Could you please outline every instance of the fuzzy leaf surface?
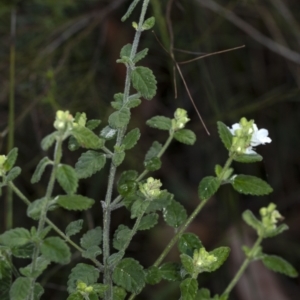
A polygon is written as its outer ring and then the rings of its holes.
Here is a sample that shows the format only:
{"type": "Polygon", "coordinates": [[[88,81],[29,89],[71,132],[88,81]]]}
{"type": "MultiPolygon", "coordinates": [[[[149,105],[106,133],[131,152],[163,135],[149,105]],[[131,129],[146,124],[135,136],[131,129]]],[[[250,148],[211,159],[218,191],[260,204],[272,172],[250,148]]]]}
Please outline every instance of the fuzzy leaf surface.
{"type": "Polygon", "coordinates": [[[106,161],[106,157],[105,154],[94,151],[93,150],[89,150],[81,155],[77,162],[75,166],[75,170],[77,174],[78,178],[87,178],[91,176],[102,169],[104,166],[106,161]]]}
{"type": "Polygon", "coordinates": [[[146,154],[145,159],[145,161],[149,160],[157,156],[161,150],[162,149],[162,145],[159,142],[155,141],[154,141],[152,145],[146,154]]]}
{"type": "Polygon", "coordinates": [[[173,199],[170,204],[163,209],[163,216],[166,223],[170,226],[177,228],[181,225],[183,224],[187,217],[187,214],[185,208],[178,202],[173,199]]]}
{"type": "Polygon", "coordinates": [[[80,241],[80,245],[84,248],[87,249],[93,246],[97,246],[101,244],[102,240],[102,229],[101,227],[97,227],[95,228],[90,230],[86,233],[83,236],[80,241]]]}
{"type": "Polygon", "coordinates": [[[41,212],[43,208],[46,204],[47,200],[46,198],[41,198],[43,199],[38,199],[32,202],[31,203],[27,208],[27,216],[35,220],[38,220],[40,217],[41,212]]]}
{"type": "Polygon", "coordinates": [[[6,181],[6,183],[12,181],[19,176],[21,172],[21,168],[19,167],[13,167],[8,173],[6,177],[5,183],[6,181]]]}
{"type": "Polygon", "coordinates": [[[68,210],[77,210],[81,211],[86,210],[92,207],[92,206],[95,202],[93,199],[79,195],[61,195],[57,197],[57,201],[56,202],[59,206],[64,208],[68,210]]]}
{"type": "Polygon", "coordinates": [[[56,131],[52,133],[43,138],[41,142],[41,146],[44,151],[48,150],[54,143],[56,141],[56,137],[57,138],[59,133],[56,131]]]}
{"type": "Polygon", "coordinates": [[[177,263],[168,262],[166,263],[165,263],[159,268],[161,273],[162,278],[168,281],[179,281],[181,280],[180,271],[180,265],[177,263]]]}
{"type": "Polygon", "coordinates": [[[192,233],[185,233],[183,234],[182,234],[178,242],[178,248],[180,252],[191,256],[193,255],[194,250],[202,248],[203,246],[197,235],[196,235],[192,233]]]}
{"type": "Polygon", "coordinates": [[[146,48],[142,50],[136,54],[133,60],[133,63],[136,63],[143,59],[148,54],[148,50],[150,49],[146,48]]]}
{"type": "Polygon", "coordinates": [[[116,152],[118,153],[114,153],[112,160],[113,164],[117,167],[122,163],[125,157],[125,152],[116,152]]]}
{"type": "Polygon", "coordinates": [[[155,285],[155,284],[159,283],[162,279],[161,272],[159,268],[154,266],[152,266],[146,270],[145,271],[145,279],[147,284],[155,285]]]}
{"type": "Polygon", "coordinates": [[[203,200],[209,199],[211,197],[216,193],[220,186],[220,181],[218,178],[211,176],[206,176],[208,177],[204,177],[201,181],[198,188],[198,194],[200,199],[203,200]]]}
{"type": "Polygon", "coordinates": [[[194,272],[194,265],[192,257],[188,255],[183,253],[183,254],[180,255],[181,262],[184,268],[188,274],[192,275],[194,272]]]}
{"type": "Polygon", "coordinates": [[[242,194],[247,194],[259,196],[266,195],[272,192],[273,190],[271,186],[268,183],[261,179],[257,177],[248,175],[238,175],[233,179],[232,184],[233,188],[238,192],[242,194]]]}
{"type": "Polygon", "coordinates": [[[100,149],[104,146],[104,140],[98,137],[94,132],[87,128],[82,126],[77,126],[72,129],[72,133],[81,147],[95,150],[100,149]]]}
{"type": "Polygon", "coordinates": [[[82,254],[83,257],[89,259],[93,259],[102,254],[102,251],[100,247],[98,246],[93,246],[89,247],[86,251],[85,250],[82,254]]]}
{"type": "Polygon", "coordinates": [[[71,257],[71,253],[69,247],[64,240],[63,240],[59,237],[49,237],[45,239],[41,245],[40,249],[43,256],[47,259],[54,262],[62,264],[66,264],[70,262],[71,257]]]}
{"type": "Polygon", "coordinates": [[[138,230],[147,230],[155,226],[158,222],[158,214],[154,213],[150,213],[149,215],[143,216],[138,227],[138,230]]]}
{"type": "Polygon", "coordinates": [[[77,220],[76,220],[68,224],[65,230],[66,235],[69,237],[78,233],[81,231],[83,224],[83,220],[81,219],[77,220]]]}
{"type": "Polygon", "coordinates": [[[41,177],[43,174],[45,170],[46,166],[52,164],[52,162],[48,157],[44,157],[38,164],[35,170],[33,176],[32,174],[31,183],[33,184],[38,182],[39,180],[40,182],[41,177]]]}
{"type": "Polygon", "coordinates": [[[18,277],[14,282],[11,287],[10,290],[10,299],[13,300],[23,300],[28,298],[30,291],[31,278],[19,277],[18,277]]]}
{"type": "Polygon", "coordinates": [[[194,132],[188,129],[180,129],[174,133],[174,138],[178,141],[184,144],[189,145],[193,145],[196,141],[196,136],[194,132]]]}
{"type": "Polygon", "coordinates": [[[67,194],[73,194],[76,192],[78,185],[78,178],[75,169],[68,165],[62,164],[58,166],[56,173],[56,178],[60,185],[64,190],[67,194]]]}
{"type": "Polygon", "coordinates": [[[114,234],[113,243],[113,247],[118,250],[121,250],[130,237],[131,233],[131,231],[127,226],[120,224],[114,234]]]}
{"type": "Polygon", "coordinates": [[[123,288],[115,286],[113,288],[113,300],[124,300],[126,296],[126,292],[123,288]]]}
{"type": "Polygon", "coordinates": [[[243,163],[251,163],[258,162],[263,160],[263,157],[261,155],[257,154],[252,154],[246,155],[248,154],[242,154],[244,155],[239,155],[234,158],[235,161],[243,163]]]}
{"type": "Polygon", "coordinates": [[[140,131],[137,127],[126,134],[126,136],[125,136],[122,144],[124,145],[126,151],[134,147],[141,136],[140,131]]]}
{"type": "Polygon", "coordinates": [[[41,256],[37,258],[34,272],[32,274],[31,271],[32,267],[32,263],[23,268],[20,268],[20,272],[23,276],[28,277],[35,278],[39,277],[48,266],[50,263],[50,261],[42,256],[41,256]]]}
{"type": "Polygon", "coordinates": [[[227,126],[223,123],[219,121],[220,122],[217,122],[218,131],[220,138],[227,150],[229,150],[231,148],[232,142],[232,137],[233,137],[230,131],[227,126]]]}
{"type": "Polygon", "coordinates": [[[228,247],[220,247],[215,249],[213,249],[215,250],[208,252],[216,257],[217,257],[217,261],[213,262],[210,266],[210,272],[214,272],[216,270],[226,261],[228,257],[230,252],[230,248],[228,247]]]}
{"type": "Polygon", "coordinates": [[[265,266],[266,267],[271,270],[285,275],[294,278],[298,276],[298,272],[296,270],[291,264],[281,257],[274,255],[268,255],[264,254],[262,261],[265,266]]]}
{"type": "Polygon", "coordinates": [[[139,262],[131,258],[126,258],[120,261],[120,262],[115,268],[112,276],[114,283],[122,287],[128,291],[134,293],[138,294],[143,288],[145,285],[145,275],[143,269],[143,268],[139,263],[139,262]]]}
{"type": "Polygon", "coordinates": [[[198,289],[198,283],[196,279],[192,278],[186,278],[186,279],[182,281],[180,285],[181,295],[181,300],[194,300],[196,296],[198,289]]]}
{"type": "Polygon", "coordinates": [[[151,127],[154,128],[162,130],[170,130],[172,126],[171,119],[167,117],[161,116],[155,116],[148,120],[147,120],[146,124],[151,127]]]}
{"type": "Polygon", "coordinates": [[[10,247],[21,246],[26,244],[29,242],[30,242],[31,237],[30,233],[27,229],[23,228],[15,228],[7,231],[0,235],[0,244],[10,247]]]}
{"type": "Polygon", "coordinates": [[[12,271],[9,263],[5,260],[0,260],[0,299],[3,300],[9,300],[9,292],[11,285],[12,275],[12,271]]]}
{"type": "Polygon", "coordinates": [[[129,123],[130,117],[130,111],[128,108],[124,107],[117,111],[116,111],[110,115],[108,120],[110,127],[117,129],[125,126],[129,123]]]}
{"type": "Polygon", "coordinates": [[[246,210],[242,215],[243,220],[250,226],[257,231],[258,231],[263,228],[262,224],[254,215],[250,210],[246,210]]]}
{"type": "Polygon", "coordinates": [[[6,171],[12,170],[11,169],[14,165],[16,161],[18,154],[18,148],[13,148],[8,154],[6,158],[6,160],[3,165],[6,171]]]}

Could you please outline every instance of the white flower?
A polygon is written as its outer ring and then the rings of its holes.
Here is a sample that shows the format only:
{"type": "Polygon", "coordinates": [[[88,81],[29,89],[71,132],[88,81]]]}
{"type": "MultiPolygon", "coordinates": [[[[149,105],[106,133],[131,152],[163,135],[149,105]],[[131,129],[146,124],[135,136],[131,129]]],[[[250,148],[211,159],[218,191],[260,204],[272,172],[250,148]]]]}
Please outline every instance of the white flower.
{"type": "Polygon", "coordinates": [[[234,134],[235,136],[235,132],[236,130],[241,128],[240,124],[238,123],[236,123],[232,125],[232,128],[229,128],[228,126],[228,128],[233,136],[234,134]]]}
{"type": "Polygon", "coordinates": [[[256,124],[253,124],[254,132],[251,139],[251,146],[257,146],[262,144],[263,145],[272,141],[268,136],[269,133],[268,130],[264,129],[258,129],[256,124]]]}

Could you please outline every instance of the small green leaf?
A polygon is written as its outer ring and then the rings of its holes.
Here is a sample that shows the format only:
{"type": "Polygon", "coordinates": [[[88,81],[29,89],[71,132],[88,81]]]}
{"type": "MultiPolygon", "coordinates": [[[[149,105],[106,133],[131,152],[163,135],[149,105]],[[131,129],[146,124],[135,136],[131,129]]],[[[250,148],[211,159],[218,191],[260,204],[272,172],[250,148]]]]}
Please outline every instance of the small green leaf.
{"type": "Polygon", "coordinates": [[[37,220],[41,217],[40,216],[42,210],[45,206],[47,202],[47,200],[46,198],[42,198],[34,201],[27,207],[27,216],[35,220],[37,220]]]}
{"type": "Polygon", "coordinates": [[[230,131],[227,126],[223,123],[219,121],[218,123],[217,121],[217,125],[220,138],[227,150],[230,150],[232,143],[232,137],[233,137],[230,131]]]}
{"type": "Polygon", "coordinates": [[[125,56],[128,57],[130,57],[132,46],[131,44],[125,44],[127,45],[123,46],[120,52],[120,56],[121,58],[125,56]]]}
{"type": "Polygon", "coordinates": [[[114,153],[112,160],[113,164],[117,167],[122,163],[125,157],[125,152],[118,152],[114,153]]]}
{"type": "Polygon", "coordinates": [[[10,247],[21,246],[26,244],[29,242],[30,242],[31,237],[30,233],[27,229],[23,228],[15,228],[10,230],[9,230],[0,235],[0,244],[10,247]]]}
{"type": "Polygon", "coordinates": [[[161,272],[159,268],[154,266],[153,266],[145,270],[145,279],[147,284],[149,284],[154,285],[159,283],[162,279],[161,272]]]}
{"type": "Polygon", "coordinates": [[[129,99],[127,103],[126,104],[127,107],[129,108],[133,108],[138,107],[141,103],[142,101],[140,99],[134,98],[136,99],[129,99]]]}
{"type": "Polygon", "coordinates": [[[140,198],[142,199],[137,199],[133,204],[131,208],[131,219],[136,218],[142,215],[146,212],[146,210],[150,204],[150,201],[145,201],[145,199],[144,199],[140,198]]]}
{"type": "Polygon", "coordinates": [[[263,225],[262,224],[254,215],[250,210],[246,210],[242,215],[243,220],[250,226],[258,232],[263,229],[263,225]]]}
{"type": "Polygon", "coordinates": [[[180,252],[191,256],[193,255],[195,249],[197,249],[197,250],[203,247],[203,246],[197,235],[196,235],[192,233],[185,233],[183,234],[182,234],[178,242],[178,248],[180,252]]]}
{"type": "Polygon", "coordinates": [[[131,258],[126,258],[122,260],[121,260],[119,264],[116,266],[112,275],[112,276],[114,283],[122,287],[128,291],[137,294],[140,292],[145,285],[145,277],[144,273],[143,268],[139,263],[139,262],[131,258]]]}
{"type": "Polygon", "coordinates": [[[263,237],[266,238],[268,238],[276,236],[289,229],[287,225],[285,224],[281,224],[281,225],[270,231],[266,232],[263,233],[263,237]]]}
{"type": "Polygon", "coordinates": [[[93,246],[97,246],[101,244],[102,238],[102,229],[101,227],[97,227],[95,228],[90,230],[86,233],[83,236],[80,241],[80,246],[86,249],[87,249],[93,246]]]}
{"type": "MultiPolygon", "coordinates": [[[[107,290],[108,286],[103,284],[97,283],[91,285],[93,288],[93,292],[94,292],[102,298],[104,297],[104,292],[107,290]]],[[[98,298],[96,299],[98,300],[98,298]]]]}
{"type": "Polygon", "coordinates": [[[70,294],[67,299],[68,300],[85,300],[83,295],[79,292],[75,292],[75,293],[70,294]]]}
{"type": "Polygon", "coordinates": [[[123,288],[115,286],[113,288],[113,300],[124,300],[126,296],[126,292],[123,288]]]}
{"type": "Polygon", "coordinates": [[[233,188],[238,192],[244,194],[256,195],[257,196],[266,195],[272,192],[273,190],[271,186],[268,183],[261,179],[257,177],[248,175],[237,175],[232,181],[233,188]]]}
{"type": "Polygon", "coordinates": [[[258,162],[263,160],[263,157],[261,155],[257,154],[240,154],[242,155],[235,156],[234,159],[235,161],[243,163],[251,163],[258,162]]]}
{"type": "Polygon", "coordinates": [[[13,148],[8,154],[6,158],[6,160],[3,165],[3,166],[6,172],[10,170],[11,170],[15,163],[18,155],[18,148],[13,148]]]}
{"type": "Polygon", "coordinates": [[[44,157],[38,164],[35,170],[33,176],[32,174],[31,183],[33,184],[38,182],[43,174],[45,170],[46,166],[52,164],[52,162],[48,157],[44,157]]]}
{"type": "Polygon", "coordinates": [[[99,271],[96,267],[82,263],[78,263],[72,270],[69,276],[68,285],[68,292],[71,293],[75,291],[76,289],[76,285],[77,281],[81,281],[89,285],[96,283],[99,277],[99,271]]]}
{"type": "Polygon", "coordinates": [[[133,148],[139,139],[141,134],[140,135],[140,131],[137,127],[126,134],[126,136],[125,136],[122,144],[124,145],[125,150],[129,150],[129,149],[133,148]]]}
{"type": "Polygon", "coordinates": [[[113,243],[113,247],[118,250],[120,250],[123,248],[124,244],[126,244],[131,235],[131,231],[127,226],[120,224],[114,234],[113,243]]]}
{"type": "Polygon", "coordinates": [[[29,278],[22,277],[18,277],[14,282],[11,287],[10,290],[10,300],[21,300],[28,299],[30,292],[31,283],[31,279],[29,278]]]}
{"type": "Polygon", "coordinates": [[[146,124],[151,127],[154,128],[162,130],[167,130],[167,131],[171,129],[172,125],[171,123],[171,119],[167,117],[161,116],[155,116],[148,120],[147,120],[146,124]]]}
{"type": "Polygon", "coordinates": [[[180,255],[181,262],[183,266],[187,273],[191,275],[192,276],[194,272],[194,267],[195,269],[192,257],[188,255],[183,253],[183,254],[180,255]]]}
{"type": "Polygon", "coordinates": [[[155,96],[156,92],[156,81],[155,77],[150,69],[145,67],[136,67],[132,72],[131,77],[133,86],[145,99],[150,100],[155,96]]]}
{"type": "Polygon", "coordinates": [[[34,270],[32,274],[32,263],[23,268],[20,268],[20,272],[23,276],[32,278],[36,278],[39,277],[48,266],[50,263],[50,261],[42,256],[41,256],[37,258],[34,270]]]}
{"type": "Polygon", "coordinates": [[[57,196],[57,200],[56,203],[60,206],[68,210],[78,210],[80,211],[89,209],[95,202],[93,199],[79,195],[59,195],[61,196],[57,196]]]}
{"type": "Polygon", "coordinates": [[[12,272],[10,264],[7,260],[0,259],[0,292],[1,300],[10,300],[9,295],[9,291],[11,286],[12,278],[12,272]]]}
{"type": "Polygon", "coordinates": [[[142,218],[138,227],[138,230],[147,230],[155,226],[158,222],[158,214],[154,213],[152,213],[147,215],[142,218]]]}
{"type": "Polygon", "coordinates": [[[12,254],[14,256],[18,258],[31,258],[33,253],[34,248],[34,244],[32,243],[28,243],[20,246],[15,246],[11,248],[12,254]]]}
{"type": "Polygon", "coordinates": [[[213,250],[208,253],[214,255],[217,259],[218,260],[214,262],[209,266],[210,272],[214,272],[216,270],[226,261],[228,257],[230,252],[230,248],[228,247],[220,247],[213,250]]]}
{"type": "Polygon", "coordinates": [[[146,48],[136,54],[133,60],[133,63],[136,63],[143,59],[148,53],[148,50],[150,49],[146,48]]]}
{"type": "Polygon", "coordinates": [[[74,168],[68,165],[62,164],[60,164],[57,169],[56,172],[56,178],[60,185],[64,190],[67,194],[73,194],[76,192],[78,185],[78,179],[77,174],[74,168]]]}
{"type": "Polygon", "coordinates": [[[81,147],[95,150],[100,149],[104,146],[104,140],[98,137],[94,132],[87,128],[82,126],[77,126],[72,129],[72,135],[74,136],[81,147]]]}
{"type": "Polygon", "coordinates": [[[63,240],[59,237],[49,237],[45,239],[41,245],[40,249],[43,256],[47,259],[54,262],[62,264],[66,264],[70,262],[71,257],[71,253],[69,248],[65,241],[63,240]]]}
{"type": "Polygon", "coordinates": [[[21,172],[21,168],[19,167],[13,167],[8,173],[6,176],[5,181],[6,183],[12,181],[19,176],[21,172]]]}
{"type": "Polygon", "coordinates": [[[159,268],[162,278],[168,281],[179,281],[181,280],[180,271],[180,265],[177,263],[176,263],[169,262],[165,263],[159,268]]]}
{"type": "Polygon", "coordinates": [[[180,129],[174,133],[174,138],[178,141],[187,145],[193,145],[196,141],[196,136],[194,132],[188,129],[180,129]]]}
{"type": "Polygon", "coordinates": [[[178,202],[174,200],[172,200],[170,204],[164,208],[163,212],[163,216],[166,223],[171,226],[175,228],[177,228],[181,225],[183,224],[187,217],[187,214],[185,208],[178,202]]]}
{"type": "Polygon", "coordinates": [[[105,127],[101,130],[100,137],[106,139],[104,140],[109,140],[114,138],[116,136],[117,130],[113,128],[109,127],[111,126],[107,126],[105,127]]]}
{"type": "Polygon", "coordinates": [[[86,250],[87,251],[82,252],[82,256],[85,258],[90,259],[94,259],[98,256],[102,254],[102,251],[100,247],[95,245],[90,247],[86,250]]]}
{"type": "Polygon", "coordinates": [[[92,119],[92,120],[87,121],[86,126],[88,129],[93,130],[97,128],[101,123],[101,120],[96,119],[92,119]]]}
{"type": "Polygon", "coordinates": [[[160,194],[156,199],[152,200],[146,210],[146,213],[148,213],[162,210],[164,208],[170,204],[172,199],[173,199],[174,195],[170,193],[166,190],[162,190],[160,194]]]}
{"type": "Polygon", "coordinates": [[[80,232],[82,228],[83,222],[83,220],[81,219],[74,221],[68,224],[68,226],[66,228],[65,232],[68,237],[72,236],[80,232]]]}
{"type": "Polygon", "coordinates": [[[192,278],[186,278],[185,280],[181,282],[180,286],[181,294],[181,300],[194,300],[196,296],[198,289],[198,283],[196,279],[192,278]]]}
{"type": "Polygon", "coordinates": [[[117,263],[124,257],[125,252],[124,251],[120,251],[118,252],[113,254],[109,256],[108,260],[107,261],[107,262],[111,268],[114,268],[117,263]]]}
{"type": "Polygon", "coordinates": [[[74,136],[70,136],[68,142],[68,147],[70,151],[74,151],[80,148],[80,145],[74,136]]]}
{"type": "Polygon", "coordinates": [[[205,288],[201,288],[200,290],[199,288],[197,295],[196,300],[211,300],[210,292],[209,290],[205,288]]]}
{"type": "Polygon", "coordinates": [[[298,273],[294,267],[288,262],[282,258],[278,256],[274,255],[268,255],[264,254],[262,261],[265,266],[266,267],[271,270],[285,275],[294,278],[298,276],[298,273]]]}
{"type": "Polygon", "coordinates": [[[137,182],[134,180],[138,177],[138,173],[136,171],[130,170],[128,171],[124,171],[121,175],[117,185],[117,187],[119,194],[125,197],[126,196],[136,191],[137,187],[137,182]]]}
{"type": "Polygon", "coordinates": [[[208,177],[204,177],[201,181],[198,188],[198,194],[200,199],[202,200],[206,200],[210,198],[216,193],[220,186],[220,181],[218,178],[211,176],[206,176],[208,177]]]}
{"type": "Polygon", "coordinates": [[[41,146],[44,151],[48,150],[54,143],[59,134],[56,130],[55,132],[52,133],[43,138],[41,142],[41,146]]]}
{"type": "Polygon", "coordinates": [[[89,150],[81,155],[77,162],[75,166],[75,170],[77,174],[78,178],[87,178],[91,176],[102,169],[104,167],[106,160],[106,155],[95,151],[89,150]]]}
{"type": "Polygon", "coordinates": [[[162,149],[162,145],[159,142],[155,141],[154,141],[152,145],[146,154],[145,159],[145,161],[152,159],[153,157],[157,157],[157,156],[161,150],[162,149]]]}
{"type": "Polygon", "coordinates": [[[149,17],[151,18],[146,19],[143,24],[142,26],[142,30],[148,30],[152,28],[155,24],[155,18],[153,17],[149,17]]]}
{"type": "Polygon", "coordinates": [[[160,158],[156,157],[154,157],[152,158],[144,161],[144,165],[146,169],[146,170],[151,171],[155,171],[160,169],[161,167],[161,163],[162,165],[160,158]]]}
{"type": "Polygon", "coordinates": [[[218,178],[221,173],[223,169],[220,165],[217,164],[215,167],[215,173],[218,178]]]}
{"type": "Polygon", "coordinates": [[[110,127],[117,129],[125,126],[129,123],[130,117],[130,111],[128,108],[124,107],[117,111],[115,112],[110,115],[108,120],[110,127]]]}

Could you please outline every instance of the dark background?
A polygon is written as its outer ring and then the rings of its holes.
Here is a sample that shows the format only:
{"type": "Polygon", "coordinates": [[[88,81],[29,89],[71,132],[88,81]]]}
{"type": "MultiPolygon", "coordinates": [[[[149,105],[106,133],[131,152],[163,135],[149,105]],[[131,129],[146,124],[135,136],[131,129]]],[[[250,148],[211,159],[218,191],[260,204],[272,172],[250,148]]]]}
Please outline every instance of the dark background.
{"type": "MultiPolygon", "coordinates": [[[[155,139],[163,143],[167,134],[145,126],[145,121],[155,115],[172,116],[177,106],[186,109],[191,119],[187,127],[197,132],[197,143],[192,147],[173,142],[163,159],[163,168],[153,175],[162,180],[164,188],[168,188],[190,213],[198,204],[197,187],[202,177],[213,174],[215,163],[224,164],[227,154],[217,135],[216,121],[220,120],[229,125],[238,122],[242,116],[255,120],[259,128],[267,128],[273,143],[256,149],[264,158],[263,162],[249,165],[233,164],[237,173],[256,175],[268,181],[275,191],[267,197],[254,197],[238,195],[229,186],[222,187],[188,229],[198,235],[208,250],[226,244],[233,249],[229,259],[216,273],[199,276],[199,285],[209,287],[213,294],[223,292],[243,257],[240,247],[244,243],[252,244],[255,239],[254,231],[243,224],[240,213],[250,208],[256,215],[260,207],[275,202],[291,230],[273,239],[263,242],[264,252],[283,256],[300,271],[300,201],[300,154],[299,124],[300,120],[300,2],[296,0],[230,0],[204,1],[197,0],[181,1],[153,0],[147,15],[156,17],[155,32],[162,44],[169,50],[170,36],[168,25],[172,29],[174,40],[174,55],[177,61],[184,61],[201,55],[245,45],[241,49],[208,57],[180,67],[195,102],[210,132],[210,137],[204,130],[180,78],[176,75],[178,97],[174,97],[172,60],[150,31],[143,33],[139,49],[149,48],[149,56],[140,64],[150,67],[158,80],[158,93],[152,101],[144,100],[142,105],[134,110],[130,128],[139,127],[143,136],[136,147],[129,151],[125,161],[119,168],[118,174],[127,169],[142,171],[141,163],[147,150],[155,139]],[[228,11],[212,11],[216,2],[228,11]],[[168,6],[171,18],[165,18],[168,6]],[[195,52],[189,54],[178,50],[195,52]]],[[[0,75],[1,79],[0,106],[1,153],[6,154],[7,139],[9,80],[10,27],[12,4],[15,3],[16,19],[15,146],[19,148],[18,166],[22,167],[22,174],[15,183],[32,201],[44,195],[49,173],[45,174],[39,184],[31,185],[30,178],[39,160],[52,152],[44,153],[40,147],[41,139],[51,131],[56,109],[68,110],[73,114],[85,111],[89,119],[100,118],[104,127],[112,110],[110,103],[114,94],[123,90],[126,67],[115,62],[123,45],[132,42],[134,33],[131,22],[138,20],[141,4],[124,24],[120,20],[131,1],[76,0],[27,0],[23,1],[0,1],[0,75]]],[[[268,272],[258,263],[253,263],[248,275],[234,291],[231,299],[270,299],[275,300],[298,299],[300,293],[299,280],[268,272]]],[[[96,203],[91,211],[79,213],[57,210],[48,215],[62,230],[74,219],[85,218],[85,230],[102,224],[102,213],[99,201],[104,198],[107,180],[108,163],[106,168],[88,180],[82,180],[79,192],[95,199],[96,203]]],[[[128,254],[140,260],[146,268],[153,263],[173,234],[173,230],[162,222],[152,230],[139,233],[129,246],[128,254]]],[[[70,266],[50,266],[49,272],[40,278],[46,290],[45,299],[67,299],[66,283],[70,267],[82,261],[76,252],[70,266]]],[[[178,283],[147,287],[139,299],[178,299],[178,283]]],[[[14,226],[31,227],[35,223],[26,216],[26,206],[15,196],[14,209],[14,226]]],[[[113,213],[112,225],[113,231],[120,222],[131,225],[129,213],[122,209],[113,213]]],[[[63,162],[74,165],[81,152],[71,152],[65,147],[63,162]]],[[[6,214],[3,195],[0,203],[1,233],[4,229],[6,214]]],[[[167,258],[174,261],[179,259],[175,248],[167,258]]],[[[16,261],[17,265],[22,266],[28,262],[16,261]]],[[[56,186],[57,194],[62,191],[56,186]]]]}

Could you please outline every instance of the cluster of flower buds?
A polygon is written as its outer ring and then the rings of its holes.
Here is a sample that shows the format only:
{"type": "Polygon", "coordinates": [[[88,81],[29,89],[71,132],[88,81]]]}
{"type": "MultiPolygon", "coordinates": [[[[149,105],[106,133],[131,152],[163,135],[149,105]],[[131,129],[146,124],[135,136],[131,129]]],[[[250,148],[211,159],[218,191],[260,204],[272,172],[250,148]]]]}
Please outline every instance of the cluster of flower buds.
{"type": "Polygon", "coordinates": [[[58,131],[65,132],[72,129],[74,126],[74,120],[73,116],[68,112],[70,111],[62,111],[60,110],[56,112],[56,118],[53,125],[58,131]]]}
{"type": "Polygon", "coordinates": [[[211,264],[217,261],[217,257],[216,257],[208,252],[206,251],[204,247],[203,247],[198,250],[195,250],[193,254],[193,263],[196,268],[198,274],[201,272],[209,271],[210,269],[211,264]]]}
{"type": "Polygon", "coordinates": [[[81,292],[83,294],[88,294],[92,292],[93,292],[93,287],[91,286],[87,286],[87,284],[81,281],[78,281],[77,284],[77,291],[81,292]]]}
{"type": "Polygon", "coordinates": [[[278,221],[282,220],[283,218],[281,214],[280,214],[278,210],[276,210],[276,206],[274,203],[270,203],[268,207],[264,207],[260,209],[260,214],[262,218],[262,223],[266,231],[272,231],[275,229],[276,229],[278,221]]]}
{"type": "Polygon", "coordinates": [[[176,118],[172,119],[172,130],[175,131],[184,128],[187,122],[191,120],[187,117],[187,111],[183,109],[179,108],[175,111],[174,116],[176,118]]]}
{"type": "Polygon", "coordinates": [[[254,120],[247,121],[247,118],[241,118],[240,122],[233,124],[231,128],[228,128],[233,136],[232,141],[232,145],[230,151],[240,154],[248,154],[253,155],[257,154],[253,147],[255,147],[262,144],[263,145],[272,141],[268,136],[268,130],[264,129],[258,129],[257,125],[254,122],[254,120]]]}
{"type": "Polygon", "coordinates": [[[146,182],[147,183],[140,183],[139,185],[139,189],[141,193],[145,196],[147,200],[152,200],[156,198],[160,195],[161,191],[160,189],[162,185],[161,181],[159,180],[154,179],[153,177],[149,177],[146,182]]]}

